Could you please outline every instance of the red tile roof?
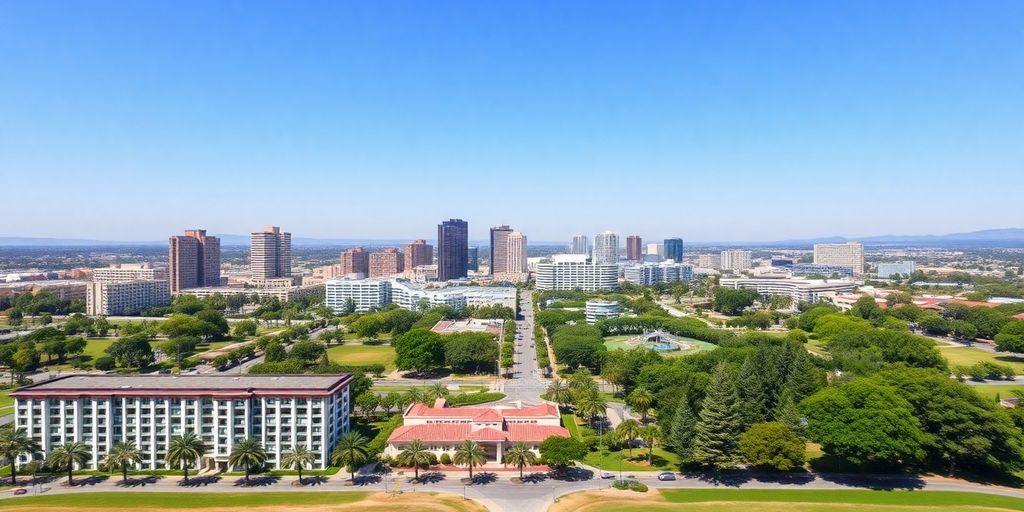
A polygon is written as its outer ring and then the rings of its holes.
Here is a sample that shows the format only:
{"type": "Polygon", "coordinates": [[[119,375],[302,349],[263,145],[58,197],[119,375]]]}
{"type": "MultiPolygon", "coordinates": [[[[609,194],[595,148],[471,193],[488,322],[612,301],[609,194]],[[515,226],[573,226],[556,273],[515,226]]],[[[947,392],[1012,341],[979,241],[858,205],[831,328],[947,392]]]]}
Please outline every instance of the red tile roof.
{"type": "Polygon", "coordinates": [[[438,442],[452,443],[467,440],[498,442],[509,441],[539,442],[551,436],[570,437],[569,431],[561,427],[532,425],[528,424],[509,424],[507,432],[492,428],[484,428],[473,431],[470,424],[428,424],[422,425],[401,426],[394,430],[388,439],[388,443],[398,443],[419,440],[425,443],[438,442]]]}
{"type": "Polygon", "coordinates": [[[499,419],[505,417],[538,417],[542,416],[555,417],[559,416],[556,404],[546,403],[530,407],[514,408],[476,407],[431,407],[418,403],[411,405],[405,415],[407,417],[458,418],[476,418],[486,414],[489,416],[492,412],[498,415],[499,419]]]}

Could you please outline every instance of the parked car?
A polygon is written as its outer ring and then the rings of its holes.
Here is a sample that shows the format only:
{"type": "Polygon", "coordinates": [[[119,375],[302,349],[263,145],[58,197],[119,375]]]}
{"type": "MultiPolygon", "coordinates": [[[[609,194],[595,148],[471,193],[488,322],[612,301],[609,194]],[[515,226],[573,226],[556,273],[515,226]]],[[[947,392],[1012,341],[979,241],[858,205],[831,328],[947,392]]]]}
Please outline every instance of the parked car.
{"type": "Polygon", "coordinates": [[[23,495],[28,493],[28,490],[24,488],[18,488],[13,490],[13,495],[23,495]]]}
{"type": "Polygon", "coordinates": [[[603,472],[599,475],[601,479],[611,479],[615,478],[615,474],[608,472],[603,472]]]}
{"type": "Polygon", "coordinates": [[[674,473],[670,472],[662,472],[657,477],[659,481],[675,481],[676,477],[674,473]]]}

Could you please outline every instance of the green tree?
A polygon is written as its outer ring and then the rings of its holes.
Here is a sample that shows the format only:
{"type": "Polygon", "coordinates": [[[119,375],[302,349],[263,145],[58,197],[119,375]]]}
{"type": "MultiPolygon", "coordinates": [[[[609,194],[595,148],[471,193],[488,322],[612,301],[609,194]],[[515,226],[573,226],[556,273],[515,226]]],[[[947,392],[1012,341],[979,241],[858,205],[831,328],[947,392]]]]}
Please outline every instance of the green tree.
{"type": "Polygon", "coordinates": [[[185,432],[183,435],[175,436],[171,438],[165,458],[168,466],[173,467],[177,466],[181,468],[183,473],[183,480],[187,484],[189,480],[188,469],[199,462],[202,457],[207,453],[208,447],[195,432],[185,432]]]}
{"type": "Polygon", "coordinates": [[[721,313],[731,315],[737,315],[744,309],[752,305],[758,299],[759,295],[755,290],[745,289],[738,289],[719,287],[715,287],[712,292],[713,294],[712,309],[721,313]]]}
{"type": "Polygon", "coordinates": [[[427,329],[414,329],[395,338],[396,366],[401,370],[410,370],[416,372],[422,372],[432,370],[443,366],[445,353],[444,340],[442,336],[427,329]]]}
{"type": "Polygon", "coordinates": [[[756,423],[740,437],[739,446],[745,460],[752,466],[762,469],[776,471],[792,471],[802,467],[804,463],[805,453],[805,443],[791,430],[787,426],[777,422],[756,423]]]}
{"type": "Polygon", "coordinates": [[[244,479],[246,487],[250,485],[250,474],[253,469],[263,465],[267,459],[267,454],[263,446],[258,439],[252,438],[244,438],[236,442],[229,455],[228,462],[232,467],[242,466],[245,474],[244,479]]]}
{"type": "Polygon", "coordinates": [[[820,444],[826,453],[839,456],[859,466],[869,463],[884,464],[891,467],[912,464],[922,460],[925,454],[923,447],[927,441],[913,412],[912,406],[893,389],[862,378],[846,383],[823,389],[800,403],[808,421],[807,432],[810,439],[820,444]]]}
{"type": "Polygon", "coordinates": [[[453,459],[454,464],[468,467],[470,480],[473,480],[473,468],[485,464],[487,460],[485,449],[475,441],[467,439],[456,449],[453,459]]]}
{"type": "Polygon", "coordinates": [[[625,442],[627,449],[629,458],[632,458],[632,451],[633,445],[632,441],[640,437],[643,426],[641,423],[634,419],[626,419],[615,428],[616,435],[625,442]]]}
{"type": "Polygon", "coordinates": [[[782,393],[773,413],[773,417],[774,421],[781,423],[802,438],[804,434],[803,417],[796,402],[793,398],[793,392],[787,388],[782,393]]]}
{"type": "Polygon", "coordinates": [[[117,364],[123,368],[130,369],[139,369],[147,366],[153,362],[154,358],[148,335],[142,334],[136,334],[124,337],[114,341],[110,346],[105,349],[105,352],[113,358],[117,364]]]}
{"type": "Polygon", "coordinates": [[[366,392],[356,397],[356,403],[365,418],[369,418],[374,415],[374,413],[380,404],[380,400],[376,394],[371,391],[370,392],[366,392]]]}
{"type": "Polygon", "coordinates": [[[692,442],[698,419],[694,413],[688,399],[684,396],[680,401],[677,407],[668,431],[668,435],[665,436],[666,444],[680,457],[681,461],[685,464],[690,462],[692,453],[692,442]]]}
{"type": "Polygon", "coordinates": [[[445,364],[456,373],[473,374],[496,372],[496,364],[499,354],[499,347],[490,334],[484,333],[467,332],[445,336],[444,350],[445,364]]]}
{"type": "Polygon", "coordinates": [[[1024,320],[1015,320],[1005,324],[995,337],[996,347],[998,351],[1017,353],[1024,352],[1024,320]]]}
{"type": "Polygon", "coordinates": [[[73,486],[73,471],[76,464],[81,466],[85,464],[91,459],[92,451],[90,446],[82,442],[72,441],[56,447],[51,452],[47,460],[49,466],[54,469],[67,471],[67,482],[68,486],[73,486]]]}
{"type": "Polygon", "coordinates": [[[17,486],[17,476],[18,458],[23,455],[33,455],[41,450],[40,444],[30,437],[25,428],[15,428],[13,422],[0,427],[0,456],[10,464],[11,470],[12,485],[17,486]]]}
{"type": "Polygon", "coordinates": [[[588,450],[584,445],[575,439],[570,437],[550,436],[541,443],[539,450],[545,463],[558,471],[562,471],[576,462],[581,461],[585,458],[588,450]]]}
{"type": "Polygon", "coordinates": [[[504,463],[513,465],[519,469],[520,479],[523,479],[523,470],[525,466],[535,464],[537,457],[533,450],[524,442],[514,442],[512,446],[504,453],[504,463]]]}
{"type": "Polygon", "coordinates": [[[569,386],[564,380],[556,378],[548,386],[546,392],[547,399],[556,403],[557,403],[560,408],[566,408],[572,401],[572,393],[569,386]]]}
{"type": "Polygon", "coordinates": [[[119,469],[122,473],[122,481],[126,483],[127,479],[128,468],[133,465],[139,463],[143,458],[142,452],[136,447],[134,443],[127,441],[119,441],[110,449],[105,460],[105,464],[108,469],[119,469]]]}
{"type": "Polygon", "coordinates": [[[414,480],[418,482],[418,471],[420,467],[428,465],[434,456],[420,440],[414,439],[406,445],[405,449],[400,452],[396,458],[396,462],[403,466],[410,466],[414,468],[414,480]]]}
{"type": "Polygon", "coordinates": [[[699,465],[719,469],[731,468],[738,462],[737,441],[742,431],[742,422],[738,405],[738,397],[734,380],[730,376],[726,363],[720,363],[715,369],[700,411],[693,439],[692,460],[699,465]]]}
{"type": "Polygon", "coordinates": [[[643,422],[647,421],[648,412],[653,404],[654,400],[654,396],[647,388],[640,386],[635,389],[627,396],[625,401],[633,410],[641,413],[643,422]]]}
{"type": "Polygon", "coordinates": [[[661,439],[661,430],[655,425],[648,425],[642,427],[640,431],[640,437],[644,442],[648,450],[648,464],[653,464],[653,450],[655,446],[661,439]]]}
{"type": "Polygon", "coordinates": [[[283,453],[281,457],[281,461],[282,467],[292,469],[296,471],[298,476],[299,485],[304,485],[302,473],[306,466],[312,465],[316,459],[316,454],[306,446],[301,444],[293,446],[290,450],[283,453]]]}
{"type": "Polygon", "coordinates": [[[370,453],[368,448],[369,442],[368,438],[360,433],[354,431],[350,431],[341,437],[337,443],[332,453],[332,463],[341,466],[347,467],[350,473],[350,479],[354,482],[355,478],[354,473],[360,466],[368,461],[370,457],[370,453]]]}
{"type": "Polygon", "coordinates": [[[257,332],[258,328],[256,321],[249,319],[245,319],[236,323],[233,330],[233,335],[238,338],[243,338],[249,336],[255,336],[257,332]]]}
{"type": "Polygon", "coordinates": [[[288,352],[282,343],[276,340],[268,342],[264,351],[264,360],[267,362],[277,362],[284,361],[288,356],[288,352]]]}

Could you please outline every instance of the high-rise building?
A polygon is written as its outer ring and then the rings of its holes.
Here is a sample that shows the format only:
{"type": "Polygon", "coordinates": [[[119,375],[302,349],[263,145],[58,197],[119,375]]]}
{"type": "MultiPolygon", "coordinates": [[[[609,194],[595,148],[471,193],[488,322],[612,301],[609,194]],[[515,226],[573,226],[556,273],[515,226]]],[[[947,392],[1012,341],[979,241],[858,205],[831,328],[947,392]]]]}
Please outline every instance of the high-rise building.
{"type": "Polygon", "coordinates": [[[468,263],[468,223],[460,219],[451,219],[438,224],[438,281],[444,281],[463,278],[467,277],[468,263]]]}
{"type": "Polygon", "coordinates": [[[387,248],[382,251],[369,254],[369,277],[383,277],[392,276],[403,272],[404,268],[404,255],[395,248],[387,248]]]}
{"type": "Polygon", "coordinates": [[[279,278],[291,277],[291,233],[281,231],[278,226],[269,226],[258,232],[251,233],[250,262],[252,278],[256,279],[279,278]]]}
{"type": "Polygon", "coordinates": [[[341,267],[340,274],[343,276],[354,274],[361,275],[358,277],[366,277],[369,273],[369,254],[362,246],[355,246],[347,249],[341,253],[340,259],[341,267]]]}
{"type": "Polygon", "coordinates": [[[642,248],[642,238],[638,235],[629,235],[626,239],[626,254],[627,260],[633,261],[635,262],[642,261],[643,257],[642,248]]]}
{"type": "Polygon", "coordinates": [[[518,273],[520,274],[528,272],[527,263],[527,236],[517,231],[512,231],[506,238],[507,247],[505,268],[507,273],[518,273]]]}
{"type": "Polygon", "coordinates": [[[814,244],[813,261],[816,264],[820,264],[846,266],[852,268],[854,275],[860,275],[864,273],[864,248],[861,243],[854,241],[850,241],[842,244],[814,244]]]}
{"type": "Polygon", "coordinates": [[[478,247],[469,247],[467,250],[467,270],[475,272],[479,272],[479,252],[478,247]]]}
{"type": "Polygon", "coordinates": [[[571,254],[582,254],[589,255],[590,251],[590,247],[588,237],[585,235],[575,235],[573,238],[570,250],[571,254]]]}
{"type": "Polygon", "coordinates": [[[696,262],[696,267],[704,269],[718,269],[721,265],[721,254],[698,254],[696,262]]]}
{"type": "Polygon", "coordinates": [[[663,257],[666,259],[670,259],[678,263],[683,263],[684,247],[682,238],[670,238],[664,240],[664,252],[663,257]]]}
{"type": "Polygon", "coordinates": [[[732,270],[737,271],[749,269],[752,265],[752,252],[745,250],[723,250],[720,254],[720,268],[723,270],[732,270]]]}
{"type": "Polygon", "coordinates": [[[659,262],[665,258],[665,247],[663,244],[653,243],[648,243],[646,246],[646,251],[644,260],[650,262],[659,262]]]}
{"type": "Polygon", "coordinates": [[[507,238],[514,231],[507,225],[490,228],[490,274],[504,273],[509,271],[507,267],[508,259],[508,245],[507,238]]]}
{"type": "Polygon", "coordinates": [[[206,230],[185,230],[184,235],[177,235],[169,237],[168,270],[169,288],[171,292],[178,292],[185,289],[192,288],[216,286],[220,286],[220,238],[206,235],[206,230]]]}
{"type": "Polygon", "coordinates": [[[603,233],[594,236],[593,257],[593,262],[599,264],[617,264],[618,260],[619,248],[618,235],[610,231],[606,231],[603,233]]]}
{"type": "Polygon", "coordinates": [[[427,243],[422,239],[418,239],[410,243],[405,245],[405,249],[404,253],[405,257],[404,266],[406,271],[412,271],[416,266],[433,265],[433,246],[427,243]]]}

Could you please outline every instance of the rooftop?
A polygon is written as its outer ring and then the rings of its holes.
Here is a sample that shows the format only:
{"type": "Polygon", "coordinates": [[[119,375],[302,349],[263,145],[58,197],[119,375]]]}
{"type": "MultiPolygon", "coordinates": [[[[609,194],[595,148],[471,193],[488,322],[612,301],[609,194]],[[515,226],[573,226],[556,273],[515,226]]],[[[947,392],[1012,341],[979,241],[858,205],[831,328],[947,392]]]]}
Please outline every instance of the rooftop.
{"type": "Polygon", "coordinates": [[[93,394],[97,393],[112,394],[140,393],[151,394],[171,394],[182,391],[218,393],[251,393],[280,391],[317,392],[328,392],[349,381],[351,376],[345,374],[327,375],[69,375],[22,387],[11,394],[16,397],[20,395],[75,393],[93,394]]]}

